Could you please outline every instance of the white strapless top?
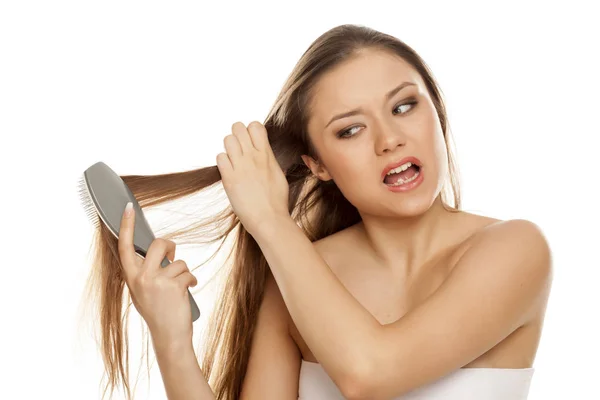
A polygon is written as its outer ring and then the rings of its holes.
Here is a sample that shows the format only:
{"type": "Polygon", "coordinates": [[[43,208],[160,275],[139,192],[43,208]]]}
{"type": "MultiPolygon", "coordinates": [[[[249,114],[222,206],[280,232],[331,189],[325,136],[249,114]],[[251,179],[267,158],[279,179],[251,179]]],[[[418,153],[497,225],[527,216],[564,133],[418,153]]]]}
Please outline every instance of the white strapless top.
{"type": "MultiPolygon", "coordinates": [[[[527,399],[534,368],[511,369],[501,368],[461,368],[431,383],[418,388],[392,400],[523,400],[527,399]]],[[[298,400],[344,400],[343,396],[337,387],[319,363],[309,362],[302,359],[299,382],[299,395],[298,400]]]]}

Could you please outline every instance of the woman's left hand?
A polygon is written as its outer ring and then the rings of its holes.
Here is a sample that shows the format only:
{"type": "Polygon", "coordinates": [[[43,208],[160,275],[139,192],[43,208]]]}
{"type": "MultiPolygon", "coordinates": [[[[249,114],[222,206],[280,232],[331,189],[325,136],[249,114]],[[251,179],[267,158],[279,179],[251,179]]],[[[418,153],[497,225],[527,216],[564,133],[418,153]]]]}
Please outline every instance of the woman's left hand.
{"type": "Polygon", "coordinates": [[[266,128],[260,122],[252,121],[247,128],[240,122],[233,123],[232,134],[225,137],[224,142],[226,153],[219,153],[216,158],[218,168],[220,172],[224,188],[234,211],[247,231],[252,235],[261,224],[269,223],[271,218],[276,219],[282,216],[290,217],[288,206],[289,187],[285,176],[274,155],[268,139],[266,128]]]}

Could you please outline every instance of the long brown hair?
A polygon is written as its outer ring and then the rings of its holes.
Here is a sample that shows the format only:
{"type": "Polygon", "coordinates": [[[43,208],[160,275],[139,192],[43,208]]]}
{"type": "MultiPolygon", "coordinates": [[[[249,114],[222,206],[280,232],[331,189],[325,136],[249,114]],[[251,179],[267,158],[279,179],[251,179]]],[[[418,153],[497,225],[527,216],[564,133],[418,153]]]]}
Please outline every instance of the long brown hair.
{"type": "MultiPolygon", "coordinates": [[[[449,175],[441,193],[442,203],[447,211],[458,211],[460,207],[459,185],[446,112],[441,92],[428,67],[415,51],[397,38],[361,25],[340,25],[328,31],[316,39],[304,53],[285,83],[264,123],[271,146],[289,184],[289,211],[311,241],[318,240],[355,224],[361,220],[358,210],[347,201],[333,181],[324,182],[313,176],[300,157],[305,154],[319,160],[307,134],[307,118],[313,87],[323,73],[356,55],[358,51],[367,48],[389,51],[405,60],[421,75],[436,109],[448,151],[449,175]],[[454,197],[452,206],[447,202],[446,197],[454,197]]],[[[269,268],[256,242],[240,223],[229,205],[222,210],[187,227],[162,236],[178,243],[177,239],[194,238],[205,244],[221,243],[213,256],[219,251],[227,238],[233,235],[233,261],[209,324],[201,367],[218,400],[233,400],[239,397],[248,362],[250,346],[269,268]]],[[[95,234],[92,269],[87,283],[88,292],[95,297],[100,327],[100,348],[103,358],[107,380],[104,395],[109,387],[111,395],[117,385],[122,384],[126,395],[131,398],[129,383],[127,336],[127,314],[132,302],[128,292],[127,307],[123,308],[124,281],[117,249],[117,241],[101,223],[95,234]]],[[[207,189],[217,187],[221,179],[217,166],[212,166],[189,171],[151,176],[127,175],[122,177],[143,208],[182,198],[207,189]]]]}

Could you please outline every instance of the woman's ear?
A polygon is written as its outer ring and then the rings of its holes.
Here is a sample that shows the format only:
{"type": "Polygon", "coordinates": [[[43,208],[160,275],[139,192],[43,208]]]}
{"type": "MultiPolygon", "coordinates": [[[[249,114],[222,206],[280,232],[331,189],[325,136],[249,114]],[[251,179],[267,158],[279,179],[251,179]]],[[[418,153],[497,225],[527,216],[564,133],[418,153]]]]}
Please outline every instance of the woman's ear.
{"type": "Polygon", "coordinates": [[[301,155],[301,157],[306,166],[311,170],[312,174],[322,181],[328,181],[332,179],[326,168],[320,162],[316,161],[311,157],[306,155],[301,155]]]}

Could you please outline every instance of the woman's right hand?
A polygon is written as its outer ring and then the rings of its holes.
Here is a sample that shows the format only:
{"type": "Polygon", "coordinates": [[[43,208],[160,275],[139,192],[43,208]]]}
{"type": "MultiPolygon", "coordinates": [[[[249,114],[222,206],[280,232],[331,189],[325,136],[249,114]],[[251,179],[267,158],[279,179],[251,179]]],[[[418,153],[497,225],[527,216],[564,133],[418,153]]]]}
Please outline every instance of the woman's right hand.
{"type": "Polygon", "coordinates": [[[133,240],[135,217],[135,212],[132,208],[130,217],[124,212],[121,222],[118,244],[119,255],[123,269],[125,281],[129,289],[134,306],[148,325],[154,344],[158,343],[162,346],[178,345],[182,343],[191,343],[192,337],[192,322],[190,304],[188,296],[188,287],[193,287],[197,285],[197,280],[183,260],[173,261],[176,247],[174,242],[159,238],[152,241],[145,258],[137,254],[134,249],[133,240]],[[164,268],[160,265],[165,256],[173,263],[164,268]]]}

